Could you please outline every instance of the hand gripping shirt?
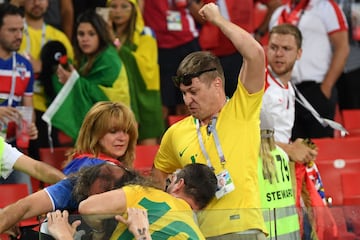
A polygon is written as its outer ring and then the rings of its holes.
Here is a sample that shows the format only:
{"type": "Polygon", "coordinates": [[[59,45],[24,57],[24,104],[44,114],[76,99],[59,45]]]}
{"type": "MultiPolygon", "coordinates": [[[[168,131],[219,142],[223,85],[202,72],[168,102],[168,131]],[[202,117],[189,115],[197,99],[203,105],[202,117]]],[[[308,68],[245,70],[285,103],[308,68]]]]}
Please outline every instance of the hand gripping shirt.
{"type": "MultiPolygon", "coordinates": [[[[188,203],[181,199],[172,196],[164,191],[150,187],[145,187],[137,185],[130,185],[122,188],[125,193],[126,199],[126,208],[143,208],[147,209],[148,217],[150,226],[149,229],[152,239],[160,240],[175,239],[205,240],[205,239],[196,223],[194,219],[194,214],[188,203]]],[[[133,236],[128,230],[126,225],[119,223],[111,238],[113,240],[124,240],[128,239],[131,240],[135,238],[133,236]]]]}
{"type": "MultiPolygon", "coordinates": [[[[207,135],[207,126],[200,127],[200,131],[204,142],[204,146],[208,154],[216,175],[225,169],[229,172],[235,186],[235,190],[218,199],[213,199],[203,212],[198,213],[199,226],[205,237],[216,236],[229,233],[239,232],[251,229],[258,229],[266,232],[262,216],[258,183],[258,175],[257,170],[260,141],[260,135],[259,118],[263,90],[253,94],[248,93],[240,81],[239,81],[237,89],[232,97],[224,106],[218,115],[216,129],[226,162],[223,168],[221,165],[212,134],[207,135]]],[[[201,163],[206,164],[206,160],[202,152],[198,139],[196,127],[196,120],[191,116],[173,125],[168,129],[163,138],[154,162],[156,168],[166,173],[171,173],[189,163],[201,163]]]]}

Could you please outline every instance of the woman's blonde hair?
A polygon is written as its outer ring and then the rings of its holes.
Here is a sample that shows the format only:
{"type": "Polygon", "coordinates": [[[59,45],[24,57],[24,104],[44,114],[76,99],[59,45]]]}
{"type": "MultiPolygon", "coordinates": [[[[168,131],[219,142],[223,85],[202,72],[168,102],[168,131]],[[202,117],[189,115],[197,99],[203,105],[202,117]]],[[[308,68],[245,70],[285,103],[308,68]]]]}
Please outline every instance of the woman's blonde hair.
{"type": "Polygon", "coordinates": [[[262,129],[261,132],[260,156],[262,160],[262,170],[264,179],[268,179],[270,183],[273,183],[273,181],[278,179],[275,162],[271,152],[276,149],[276,146],[273,134],[274,134],[274,130],[266,129],[262,129]]]}
{"type": "Polygon", "coordinates": [[[113,130],[121,130],[128,134],[129,134],[129,140],[128,147],[124,155],[116,159],[124,164],[125,167],[132,168],[133,162],[135,155],[135,151],[138,135],[136,120],[132,112],[128,107],[121,103],[108,101],[103,101],[95,104],[86,115],[81,126],[75,146],[67,161],[72,160],[75,154],[81,154],[88,153],[92,154],[97,158],[101,153],[106,154],[105,150],[100,144],[100,139],[107,133],[113,130]]]}

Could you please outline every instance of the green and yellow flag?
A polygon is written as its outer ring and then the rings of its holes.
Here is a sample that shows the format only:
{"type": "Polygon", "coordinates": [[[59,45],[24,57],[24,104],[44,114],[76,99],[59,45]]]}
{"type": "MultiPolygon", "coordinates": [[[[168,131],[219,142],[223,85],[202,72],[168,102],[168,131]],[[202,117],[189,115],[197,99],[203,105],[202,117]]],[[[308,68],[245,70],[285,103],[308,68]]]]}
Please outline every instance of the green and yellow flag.
{"type": "Polygon", "coordinates": [[[69,136],[76,140],[80,128],[84,118],[89,109],[98,101],[109,101],[122,102],[130,107],[130,101],[128,80],[125,68],[121,61],[115,48],[110,46],[97,56],[89,73],[85,76],[79,76],[78,71],[73,71],[71,75],[54,100],[43,115],[42,119],[49,124],[59,129],[69,136]]]}

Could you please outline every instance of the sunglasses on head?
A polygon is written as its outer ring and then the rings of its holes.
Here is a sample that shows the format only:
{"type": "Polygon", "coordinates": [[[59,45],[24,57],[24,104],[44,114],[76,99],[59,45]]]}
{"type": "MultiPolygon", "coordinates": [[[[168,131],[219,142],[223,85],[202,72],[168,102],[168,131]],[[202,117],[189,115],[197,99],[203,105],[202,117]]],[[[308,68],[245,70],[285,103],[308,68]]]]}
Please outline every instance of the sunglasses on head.
{"type": "Polygon", "coordinates": [[[208,69],[200,71],[193,73],[186,74],[178,76],[173,76],[172,79],[176,87],[179,87],[181,83],[185,85],[186,86],[188,86],[192,84],[192,79],[196,77],[198,77],[204,73],[217,70],[216,68],[210,68],[212,69],[208,69]]]}

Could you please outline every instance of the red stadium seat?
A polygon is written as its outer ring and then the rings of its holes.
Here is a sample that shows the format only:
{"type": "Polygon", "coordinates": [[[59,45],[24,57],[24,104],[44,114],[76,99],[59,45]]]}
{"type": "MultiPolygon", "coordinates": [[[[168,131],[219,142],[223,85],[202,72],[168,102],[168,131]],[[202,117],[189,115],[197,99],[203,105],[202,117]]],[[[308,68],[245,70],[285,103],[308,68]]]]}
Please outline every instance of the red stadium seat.
{"type": "Polygon", "coordinates": [[[353,240],[357,239],[355,234],[351,232],[348,232],[346,221],[343,209],[342,207],[333,207],[329,209],[334,217],[336,224],[338,228],[339,238],[337,239],[346,240],[353,240]]]}
{"type": "MultiPolygon", "coordinates": [[[[64,163],[65,163],[67,158],[66,155],[67,151],[69,151],[70,147],[56,147],[52,149],[50,148],[39,148],[39,156],[40,160],[62,171],[64,163]]],[[[35,192],[43,188],[46,184],[43,183],[38,180],[31,177],[33,192],[35,192]]]]}
{"type": "Polygon", "coordinates": [[[358,237],[357,239],[360,239],[360,189],[358,185],[359,184],[357,180],[360,176],[360,172],[352,172],[348,173],[341,173],[341,182],[343,193],[344,211],[346,219],[348,223],[349,227],[358,237]]]}
{"type": "Polygon", "coordinates": [[[168,118],[168,125],[170,126],[179,121],[183,119],[189,115],[169,115],[168,118]]]}
{"type": "Polygon", "coordinates": [[[345,109],[341,111],[344,126],[349,132],[349,137],[358,136],[360,136],[360,109],[345,109]]]}
{"type": "Polygon", "coordinates": [[[53,148],[39,148],[39,154],[40,160],[60,170],[62,170],[64,166],[63,165],[67,158],[66,156],[67,150],[68,152],[70,148],[68,147],[57,147],[53,148]]]}
{"type": "Polygon", "coordinates": [[[58,133],[58,139],[60,146],[69,147],[75,146],[74,145],[74,140],[63,132],[59,130],[58,133]]]}
{"type": "Polygon", "coordinates": [[[353,158],[356,159],[360,159],[360,137],[353,137],[351,138],[320,138],[316,139],[316,138],[312,139],[312,140],[318,148],[317,162],[325,160],[325,161],[329,160],[342,159],[349,159],[353,158]]]}
{"type": "Polygon", "coordinates": [[[333,205],[338,206],[345,204],[350,204],[349,195],[344,192],[342,181],[344,181],[342,175],[351,174],[360,175],[360,137],[353,137],[351,138],[330,138],[312,139],[312,140],[318,148],[318,155],[316,159],[316,163],[319,169],[322,181],[323,181],[326,197],[331,197],[333,205]],[[348,195],[344,198],[344,194],[348,195]]]}
{"type": "Polygon", "coordinates": [[[0,234],[0,240],[10,240],[10,237],[6,234],[0,234]]]}
{"type": "Polygon", "coordinates": [[[355,205],[359,207],[360,209],[360,188],[358,184],[359,184],[357,180],[360,176],[360,172],[347,172],[341,174],[341,182],[343,193],[343,201],[344,205],[355,205]]]}
{"type": "Polygon", "coordinates": [[[136,145],[135,153],[136,155],[134,162],[134,169],[145,175],[150,175],[154,160],[156,154],[159,148],[159,145],[136,145]]]}
{"type": "Polygon", "coordinates": [[[8,205],[15,202],[20,199],[27,196],[29,194],[28,189],[26,184],[0,184],[0,191],[2,196],[0,199],[0,208],[3,208],[8,205]]]}
{"type": "MultiPolygon", "coordinates": [[[[29,195],[27,184],[0,184],[0,191],[2,196],[0,198],[0,208],[2,208],[6,207],[6,206],[16,202],[20,199],[21,199],[29,195]]],[[[27,219],[20,222],[19,225],[21,227],[31,227],[38,226],[39,222],[36,217],[28,219],[27,219]]]]}
{"type": "Polygon", "coordinates": [[[356,159],[339,159],[324,161],[317,161],[317,166],[320,172],[324,187],[326,197],[332,197],[332,205],[339,206],[344,205],[344,190],[342,184],[341,185],[342,179],[342,174],[354,174],[358,176],[360,175],[360,158],[356,159]]]}

